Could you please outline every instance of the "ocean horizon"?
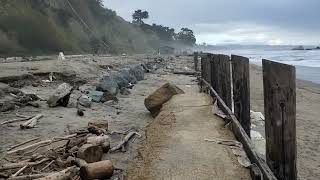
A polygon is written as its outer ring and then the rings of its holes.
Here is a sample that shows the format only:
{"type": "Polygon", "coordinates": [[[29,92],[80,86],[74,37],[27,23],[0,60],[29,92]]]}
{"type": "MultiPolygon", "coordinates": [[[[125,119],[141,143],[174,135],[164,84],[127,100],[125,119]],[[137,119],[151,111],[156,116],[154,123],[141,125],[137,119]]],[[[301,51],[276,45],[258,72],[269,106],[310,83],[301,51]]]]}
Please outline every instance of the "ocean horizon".
{"type": "Polygon", "coordinates": [[[236,55],[243,56],[249,58],[251,63],[262,66],[262,59],[266,59],[286,64],[293,65],[296,67],[296,75],[298,79],[309,81],[320,85],[320,50],[291,50],[290,46],[281,47],[277,46],[273,47],[271,46],[267,47],[245,48],[230,48],[226,46],[225,48],[221,47],[216,49],[207,50],[203,51],[210,52],[215,54],[236,55]]]}

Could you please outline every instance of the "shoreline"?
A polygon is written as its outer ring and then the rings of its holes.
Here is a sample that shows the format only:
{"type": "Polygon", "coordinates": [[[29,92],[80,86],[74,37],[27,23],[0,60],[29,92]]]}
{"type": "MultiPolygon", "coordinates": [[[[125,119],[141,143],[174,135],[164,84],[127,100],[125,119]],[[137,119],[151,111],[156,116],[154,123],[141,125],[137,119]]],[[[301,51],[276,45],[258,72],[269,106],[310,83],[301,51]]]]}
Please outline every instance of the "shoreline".
{"type": "MultiPolygon", "coordinates": [[[[320,88],[320,67],[300,66],[302,65],[292,65],[296,68],[296,72],[297,82],[300,81],[306,81],[306,82],[314,84],[315,86],[319,86],[320,88]]],[[[261,62],[256,62],[250,61],[250,65],[256,66],[262,68],[262,66],[261,62]]],[[[278,62],[281,63],[286,64],[288,63],[282,62],[278,62]]]]}

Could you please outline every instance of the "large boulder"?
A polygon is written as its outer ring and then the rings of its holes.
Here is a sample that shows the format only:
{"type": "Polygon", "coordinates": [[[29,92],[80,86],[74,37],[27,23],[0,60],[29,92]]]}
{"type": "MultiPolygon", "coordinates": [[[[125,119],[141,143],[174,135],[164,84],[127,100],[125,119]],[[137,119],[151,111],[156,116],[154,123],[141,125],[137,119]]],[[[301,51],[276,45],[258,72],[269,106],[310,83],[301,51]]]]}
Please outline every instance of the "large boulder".
{"type": "Polygon", "coordinates": [[[118,94],[119,90],[119,87],[117,83],[112,76],[107,76],[103,77],[100,81],[100,82],[96,88],[97,91],[107,92],[112,95],[114,96],[118,94]]]}
{"type": "Polygon", "coordinates": [[[129,82],[125,76],[124,74],[120,73],[116,73],[112,75],[112,76],[114,80],[118,85],[119,89],[124,88],[122,87],[127,87],[129,83],[129,82]]]}
{"type": "Polygon", "coordinates": [[[163,104],[170,100],[172,97],[173,96],[179,94],[184,94],[184,91],[182,90],[178,87],[172,84],[168,83],[165,84],[150,95],[145,99],[144,103],[146,107],[151,113],[152,116],[155,117],[158,115],[161,109],[163,104]]]}
{"type": "Polygon", "coordinates": [[[129,72],[129,69],[123,69],[119,72],[123,75],[123,77],[129,81],[129,83],[136,84],[137,82],[137,80],[135,76],[129,72]]]}
{"type": "Polygon", "coordinates": [[[134,66],[130,66],[129,73],[133,75],[137,80],[138,81],[144,80],[144,75],[145,71],[143,67],[140,65],[132,65],[134,66]]]}
{"type": "Polygon", "coordinates": [[[71,93],[72,93],[73,87],[67,83],[62,83],[64,84],[59,85],[55,92],[49,98],[47,102],[50,108],[51,107],[62,106],[66,107],[68,105],[71,93]]]}

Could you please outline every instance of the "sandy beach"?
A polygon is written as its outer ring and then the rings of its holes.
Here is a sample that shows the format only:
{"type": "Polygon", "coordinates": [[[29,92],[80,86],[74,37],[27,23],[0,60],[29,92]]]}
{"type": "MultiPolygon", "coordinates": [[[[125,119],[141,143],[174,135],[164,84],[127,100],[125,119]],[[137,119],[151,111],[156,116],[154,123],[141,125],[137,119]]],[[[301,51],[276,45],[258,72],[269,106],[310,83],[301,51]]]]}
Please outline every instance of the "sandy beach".
{"type": "MultiPolygon", "coordinates": [[[[86,109],[85,116],[81,117],[76,116],[76,107],[70,107],[66,108],[60,107],[52,109],[47,107],[46,102],[40,102],[40,108],[29,107],[19,108],[14,111],[0,113],[1,122],[15,118],[15,113],[19,113],[25,115],[32,115],[38,113],[42,113],[46,116],[39,122],[39,127],[33,130],[20,131],[18,127],[19,123],[9,124],[11,125],[0,126],[0,133],[1,141],[0,153],[4,153],[7,148],[11,146],[22,142],[31,138],[38,137],[43,140],[66,134],[68,131],[78,129],[86,126],[89,120],[97,118],[107,119],[110,124],[110,130],[116,132],[124,132],[131,129],[137,130],[142,134],[144,138],[138,139],[129,145],[127,152],[121,153],[108,154],[103,158],[108,159],[112,159],[117,168],[124,169],[125,176],[128,166],[138,154],[138,150],[145,141],[145,131],[148,124],[154,120],[145,108],[143,102],[144,98],[158,87],[169,80],[180,86],[188,86],[183,82],[189,78],[182,75],[178,76],[171,74],[171,68],[180,69],[188,68],[193,69],[193,57],[168,58],[164,58],[165,66],[157,71],[153,73],[146,74],[145,80],[138,83],[131,91],[131,95],[126,96],[120,95],[118,104],[95,104],[90,108],[86,109]]],[[[319,138],[320,132],[320,85],[305,81],[297,80],[297,132],[298,154],[298,171],[299,179],[316,180],[320,177],[320,142],[319,138]]],[[[87,58],[89,57],[71,59],[66,63],[60,63],[54,59],[46,61],[2,63],[0,67],[0,76],[3,80],[7,77],[18,76],[28,73],[32,73],[37,75],[42,79],[46,79],[47,75],[39,76],[45,72],[49,72],[64,73],[66,70],[74,72],[79,78],[88,81],[85,85],[80,86],[80,89],[93,89],[98,80],[104,75],[106,71],[105,67],[109,66],[116,70],[129,64],[135,64],[146,62],[153,61],[155,57],[142,56],[132,56],[130,57],[103,57],[87,58]]],[[[263,84],[261,67],[252,64],[250,69],[251,101],[251,110],[263,112],[263,84]]],[[[35,87],[29,84],[21,88],[24,92],[34,93],[46,99],[63,79],[47,84],[42,83],[41,86],[35,87]]],[[[122,136],[117,134],[111,136],[111,146],[119,141],[122,136]]],[[[73,96],[77,96],[80,92],[78,89],[73,96]]],[[[261,133],[265,130],[260,129],[261,133]]],[[[72,96],[73,101],[76,99],[72,96]]]]}
{"type": "MultiPolygon", "coordinates": [[[[297,117],[296,121],[297,127],[297,138],[298,174],[298,178],[305,180],[318,180],[320,176],[320,109],[320,85],[297,79],[297,93],[296,91],[297,98],[297,117]]],[[[264,113],[263,86],[262,72],[262,68],[256,65],[251,65],[250,70],[251,101],[251,109],[255,111],[259,111],[264,113]]]]}

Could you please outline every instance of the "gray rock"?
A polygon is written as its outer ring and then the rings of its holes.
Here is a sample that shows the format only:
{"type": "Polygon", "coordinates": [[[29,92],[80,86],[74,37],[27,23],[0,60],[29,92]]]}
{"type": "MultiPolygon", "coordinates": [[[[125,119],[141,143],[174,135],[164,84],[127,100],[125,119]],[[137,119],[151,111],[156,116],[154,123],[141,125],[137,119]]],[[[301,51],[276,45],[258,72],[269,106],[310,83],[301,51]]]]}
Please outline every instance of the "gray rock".
{"type": "Polygon", "coordinates": [[[47,102],[50,108],[51,107],[55,107],[60,105],[66,107],[68,104],[73,87],[67,83],[62,83],[64,84],[59,85],[54,94],[50,96],[47,102]]]}
{"type": "Polygon", "coordinates": [[[137,80],[135,76],[129,72],[129,69],[124,69],[119,72],[125,77],[123,78],[125,78],[130,82],[128,83],[136,84],[137,82],[137,80]]]}
{"type": "Polygon", "coordinates": [[[140,81],[144,79],[144,72],[145,74],[144,68],[140,65],[132,65],[134,66],[130,66],[130,71],[129,69],[130,74],[131,74],[138,80],[136,81],[140,81]]]}
{"type": "Polygon", "coordinates": [[[92,100],[91,102],[92,99],[88,96],[86,95],[82,95],[78,100],[79,104],[87,108],[90,108],[92,104],[92,100]]]}
{"type": "Polygon", "coordinates": [[[89,90],[88,95],[92,100],[92,102],[96,102],[97,103],[101,102],[101,100],[103,96],[104,92],[98,91],[90,91],[89,90]]]}
{"type": "Polygon", "coordinates": [[[97,91],[107,92],[114,96],[118,94],[119,90],[119,87],[115,80],[110,76],[107,76],[103,77],[100,81],[100,82],[96,88],[97,91]]]}
{"type": "Polygon", "coordinates": [[[127,86],[129,83],[129,82],[125,76],[124,74],[120,73],[115,73],[117,74],[113,74],[112,76],[114,80],[118,85],[119,89],[120,89],[127,86]]]}

